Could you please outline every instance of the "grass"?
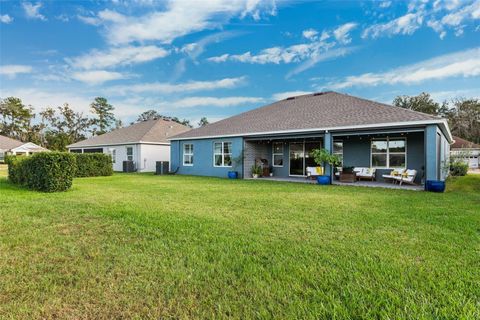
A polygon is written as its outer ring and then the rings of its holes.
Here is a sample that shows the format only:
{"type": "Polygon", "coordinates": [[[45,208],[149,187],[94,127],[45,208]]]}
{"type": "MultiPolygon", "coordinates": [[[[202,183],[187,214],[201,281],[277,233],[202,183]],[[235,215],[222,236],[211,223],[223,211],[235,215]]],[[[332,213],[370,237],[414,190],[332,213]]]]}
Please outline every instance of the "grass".
{"type": "Polygon", "coordinates": [[[421,192],[334,186],[324,187],[315,185],[178,176],[129,175],[117,174],[111,177],[75,179],[73,188],[66,193],[46,194],[20,189],[0,177],[0,318],[22,319],[217,318],[246,319],[250,318],[361,319],[381,318],[396,319],[475,319],[480,317],[480,175],[457,178],[449,183],[447,192],[443,194],[421,192]]]}

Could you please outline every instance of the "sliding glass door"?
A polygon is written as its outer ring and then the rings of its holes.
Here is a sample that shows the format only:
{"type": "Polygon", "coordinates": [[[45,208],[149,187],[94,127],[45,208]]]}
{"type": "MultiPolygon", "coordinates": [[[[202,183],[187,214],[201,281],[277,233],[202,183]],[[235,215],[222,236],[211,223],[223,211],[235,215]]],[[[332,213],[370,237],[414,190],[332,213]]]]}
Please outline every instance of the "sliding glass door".
{"type": "Polygon", "coordinates": [[[312,155],[312,151],[321,147],[321,143],[318,141],[314,142],[290,142],[289,171],[290,176],[306,176],[306,167],[311,167],[316,166],[315,162],[312,155]]]}

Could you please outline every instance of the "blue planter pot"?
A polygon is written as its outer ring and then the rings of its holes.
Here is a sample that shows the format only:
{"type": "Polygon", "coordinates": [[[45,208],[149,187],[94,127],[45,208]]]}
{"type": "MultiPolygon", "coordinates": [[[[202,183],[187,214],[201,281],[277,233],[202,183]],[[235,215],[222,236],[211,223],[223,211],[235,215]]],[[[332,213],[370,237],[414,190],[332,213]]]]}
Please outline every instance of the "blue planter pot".
{"type": "Polygon", "coordinates": [[[238,172],[236,171],[229,171],[228,174],[228,178],[231,179],[237,179],[238,177],[238,172]]]}
{"type": "Polygon", "coordinates": [[[445,190],[445,181],[435,180],[427,180],[425,186],[426,191],[437,192],[444,192],[445,190]]]}
{"type": "Polygon", "coordinates": [[[331,177],[326,175],[321,175],[317,177],[317,183],[321,185],[330,185],[331,183],[331,177]]]}

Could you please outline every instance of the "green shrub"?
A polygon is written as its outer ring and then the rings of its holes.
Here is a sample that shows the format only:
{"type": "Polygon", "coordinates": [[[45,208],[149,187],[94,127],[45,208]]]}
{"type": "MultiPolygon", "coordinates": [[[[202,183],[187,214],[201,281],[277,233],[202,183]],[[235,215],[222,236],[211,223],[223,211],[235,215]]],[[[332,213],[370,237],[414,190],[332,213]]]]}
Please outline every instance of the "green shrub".
{"type": "Polygon", "coordinates": [[[75,154],[77,165],[76,177],[82,177],[105,176],[111,176],[113,173],[112,160],[110,155],[101,153],[85,153],[83,154],[77,153],[75,154]]]}
{"type": "Polygon", "coordinates": [[[76,171],[76,160],[74,155],[66,152],[41,152],[28,157],[14,157],[8,159],[9,169],[9,180],[14,183],[22,185],[35,190],[46,192],[56,192],[68,190],[72,185],[73,178],[76,171]]]}
{"type": "Polygon", "coordinates": [[[455,161],[450,163],[450,174],[453,176],[464,176],[467,174],[468,170],[468,164],[462,161],[455,161]]]}

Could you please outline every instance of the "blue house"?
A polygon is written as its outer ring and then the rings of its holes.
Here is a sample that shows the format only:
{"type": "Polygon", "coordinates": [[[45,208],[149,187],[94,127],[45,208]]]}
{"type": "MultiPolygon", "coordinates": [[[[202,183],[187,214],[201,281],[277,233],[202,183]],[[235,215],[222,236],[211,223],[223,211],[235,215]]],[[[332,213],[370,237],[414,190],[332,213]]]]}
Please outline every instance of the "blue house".
{"type": "MultiPolygon", "coordinates": [[[[226,177],[229,171],[238,171],[240,178],[252,178],[252,165],[260,162],[268,168],[274,177],[287,178],[303,178],[308,174],[308,168],[316,166],[311,153],[313,149],[323,148],[342,157],[343,167],[361,167],[375,169],[372,180],[381,181],[395,169],[409,169],[416,172],[414,183],[421,184],[426,180],[444,180],[446,176],[445,165],[448,160],[449,147],[453,140],[446,120],[435,116],[396,107],[336,92],[322,92],[288,98],[178,135],[171,138],[171,168],[181,174],[226,177]]],[[[333,176],[334,169],[326,165],[325,174],[333,176]]]]}

